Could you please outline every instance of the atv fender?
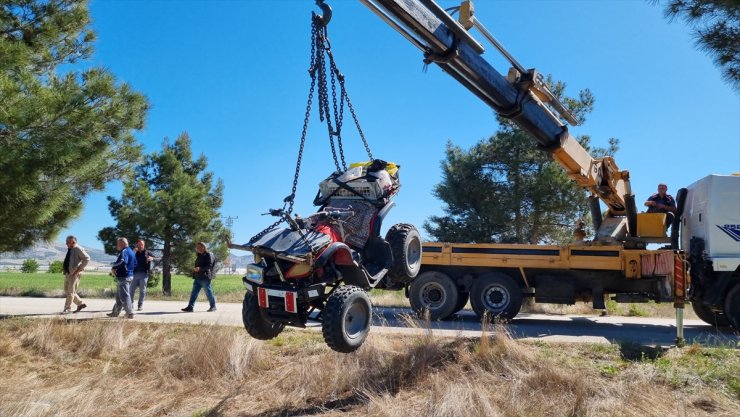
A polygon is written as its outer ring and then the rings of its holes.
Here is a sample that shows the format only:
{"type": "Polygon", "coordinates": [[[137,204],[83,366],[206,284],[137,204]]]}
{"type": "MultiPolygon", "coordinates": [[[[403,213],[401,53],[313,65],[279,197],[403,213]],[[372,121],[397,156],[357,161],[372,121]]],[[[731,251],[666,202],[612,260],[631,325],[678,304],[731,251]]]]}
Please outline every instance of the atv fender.
{"type": "Polygon", "coordinates": [[[349,248],[349,246],[341,242],[334,242],[327,247],[316,260],[315,267],[318,268],[325,266],[332,259],[336,265],[347,265],[359,268],[359,265],[356,259],[357,256],[353,250],[349,248]]]}

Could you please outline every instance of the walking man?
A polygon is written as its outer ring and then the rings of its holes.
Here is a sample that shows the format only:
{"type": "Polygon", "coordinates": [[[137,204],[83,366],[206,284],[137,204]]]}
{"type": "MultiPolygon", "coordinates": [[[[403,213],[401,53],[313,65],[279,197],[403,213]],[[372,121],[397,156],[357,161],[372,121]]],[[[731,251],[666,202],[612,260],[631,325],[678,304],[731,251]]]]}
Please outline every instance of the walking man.
{"type": "Polygon", "coordinates": [[[130,285],[130,294],[132,305],[135,300],[135,293],[138,286],[139,290],[139,295],[137,312],[143,310],[143,302],[146,295],[149,272],[151,269],[151,263],[154,259],[153,254],[145,248],[145,240],[139,239],[136,245],[136,254],[135,252],[136,264],[134,271],[133,280],[130,285]]]}
{"type": "Polygon", "coordinates": [[[68,249],[63,263],[64,283],[64,291],[66,296],[64,308],[62,314],[66,314],[70,313],[71,305],[73,302],[77,307],[74,313],[76,313],[87,307],[77,293],[77,289],[80,279],[81,274],[91,258],[83,248],[77,244],[77,238],[71,235],[66,237],[66,245],[68,249]]]}
{"type": "Polygon", "coordinates": [[[112,266],[111,272],[116,278],[118,282],[116,296],[116,302],[111,313],[106,314],[110,317],[118,317],[122,309],[125,309],[127,318],[132,319],[134,318],[132,303],[129,291],[132,280],[133,282],[134,269],[136,265],[136,258],[132,249],[128,246],[128,242],[126,238],[120,237],[117,240],[117,248],[120,252],[116,261],[112,266]]]}
{"type": "Polygon", "coordinates": [[[214,277],[215,256],[207,250],[207,245],[203,242],[199,242],[196,246],[197,256],[194,268],[194,281],[189,304],[181,311],[188,312],[193,312],[194,306],[201,288],[205,288],[205,292],[210,304],[210,308],[206,311],[211,312],[216,311],[216,301],[212,289],[211,282],[214,277]]]}

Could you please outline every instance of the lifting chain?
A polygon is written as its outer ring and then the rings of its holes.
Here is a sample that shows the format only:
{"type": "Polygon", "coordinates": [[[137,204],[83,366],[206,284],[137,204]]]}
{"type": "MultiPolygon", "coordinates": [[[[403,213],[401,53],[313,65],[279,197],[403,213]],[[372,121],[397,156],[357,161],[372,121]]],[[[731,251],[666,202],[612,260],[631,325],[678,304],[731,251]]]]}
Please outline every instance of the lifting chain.
{"type": "MultiPolygon", "coordinates": [[[[288,217],[292,213],[300,172],[314,94],[318,84],[318,104],[320,120],[326,122],[329,135],[330,146],[335,166],[338,171],[346,171],[347,167],[343,148],[341,132],[343,123],[344,107],[346,103],[370,160],[373,159],[371,150],[362,130],[352,104],[346,91],[344,75],[338,70],[333,56],[326,26],[327,9],[321,7],[325,12],[324,16],[313,14],[312,18],[310,63],[309,72],[311,80],[304,119],[291,194],[284,199],[284,205],[282,210],[288,217]],[[327,64],[326,57],[328,57],[329,69],[329,80],[332,98],[330,107],[327,83],[327,64]],[[337,80],[339,85],[339,102],[337,102],[337,80]],[[337,154],[337,147],[339,151],[339,158],[337,154]],[[333,138],[336,137],[336,146],[333,138]]],[[[286,219],[282,217],[249,240],[249,246],[271,231],[286,219]]],[[[328,12],[330,19],[330,8],[328,12]]]]}

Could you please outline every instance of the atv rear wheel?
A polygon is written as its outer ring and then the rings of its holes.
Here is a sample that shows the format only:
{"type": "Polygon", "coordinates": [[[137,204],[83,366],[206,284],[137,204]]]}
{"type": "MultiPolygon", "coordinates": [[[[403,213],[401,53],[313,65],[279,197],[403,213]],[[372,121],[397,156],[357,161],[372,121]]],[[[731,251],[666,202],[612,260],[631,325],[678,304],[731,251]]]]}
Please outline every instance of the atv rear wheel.
{"type": "Polygon", "coordinates": [[[338,352],[345,353],[353,352],[361,346],[369,333],[372,314],[372,307],[369,297],[365,291],[355,286],[348,285],[339,287],[329,296],[322,314],[322,332],[325,341],[330,348],[338,352]]]}
{"type": "Polygon", "coordinates": [[[269,340],[278,336],[284,328],[284,324],[280,323],[273,323],[268,321],[262,317],[256,296],[251,292],[247,290],[243,303],[242,316],[244,325],[249,335],[256,339],[263,340],[269,340]]]}
{"type": "Polygon", "coordinates": [[[422,257],[422,248],[420,236],[417,230],[413,225],[400,223],[393,226],[388,230],[385,239],[391,246],[393,258],[393,265],[386,276],[389,281],[393,283],[401,283],[406,284],[416,277],[420,269],[422,257]]]}

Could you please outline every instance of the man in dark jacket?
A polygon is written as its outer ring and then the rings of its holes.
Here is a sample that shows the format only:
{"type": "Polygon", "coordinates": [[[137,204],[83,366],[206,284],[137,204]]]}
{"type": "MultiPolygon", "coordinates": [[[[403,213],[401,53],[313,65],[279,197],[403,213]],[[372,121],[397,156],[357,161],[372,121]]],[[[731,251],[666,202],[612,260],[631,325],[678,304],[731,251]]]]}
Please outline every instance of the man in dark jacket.
{"type": "Polygon", "coordinates": [[[120,237],[117,240],[117,248],[120,252],[116,261],[112,266],[111,272],[116,278],[118,282],[116,296],[116,302],[111,313],[106,314],[110,317],[117,317],[125,307],[126,317],[130,319],[134,318],[133,309],[129,291],[130,285],[133,280],[134,271],[136,264],[136,258],[132,249],[128,246],[128,242],[126,238],[120,237]]]}
{"type": "Polygon", "coordinates": [[[666,230],[672,224],[675,216],[676,208],[676,204],[675,199],[670,195],[666,193],[668,188],[666,184],[660,183],[658,186],[658,192],[649,197],[645,204],[648,208],[647,213],[666,213],[666,219],[665,224],[666,230]]]}
{"type": "Polygon", "coordinates": [[[210,308],[206,311],[211,312],[216,311],[216,301],[212,289],[211,282],[214,277],[215,256],[207,250],[207,245],[203,242],[199,242],[196,246],[197,255],[195,265],[193,271],[194,282],[189,303],[182,311],[187,312],[193,312],[194,306],[201,288],[205,288],[205,292],[210,304],[210,308]]]}
{"type": "Polygon", "coordinates": [[[151,262],[155,259],[153,253],[146,249],[144,240],[140,239],[137,241],[135,254],[136,260],[136,264],[134,271],[133,280],[130,285],[130,294],[132,303],[134,302],[136,289],[139,288],[138,311],[143,310],[143,302],[146,295],[148,279],[151,268],[151,262]]]}

